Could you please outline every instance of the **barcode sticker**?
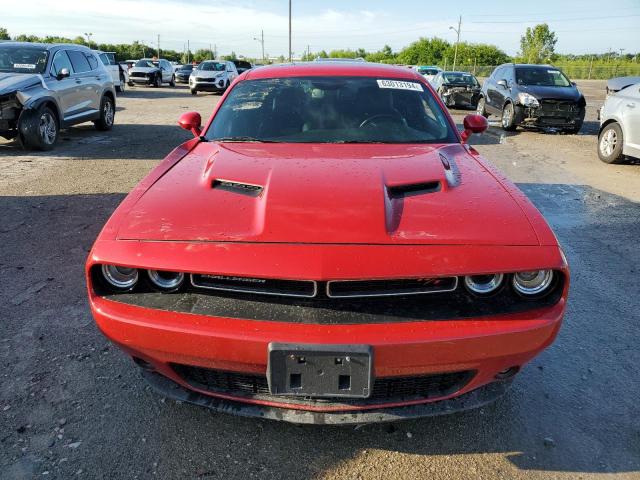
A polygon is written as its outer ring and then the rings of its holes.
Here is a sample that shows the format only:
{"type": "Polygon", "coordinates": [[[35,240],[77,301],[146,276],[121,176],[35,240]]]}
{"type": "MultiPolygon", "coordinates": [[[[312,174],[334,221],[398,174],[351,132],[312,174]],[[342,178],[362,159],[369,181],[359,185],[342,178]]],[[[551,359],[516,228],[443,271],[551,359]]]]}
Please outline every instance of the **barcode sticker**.
{"type": "Polygon", "coordinates": [[[422,86],[420,83],[394,80],[382,80],[378,79],[377,81],[379,88],[401,89],[402,90],[418,91],[420,92],[424,91],[422,86]]]}

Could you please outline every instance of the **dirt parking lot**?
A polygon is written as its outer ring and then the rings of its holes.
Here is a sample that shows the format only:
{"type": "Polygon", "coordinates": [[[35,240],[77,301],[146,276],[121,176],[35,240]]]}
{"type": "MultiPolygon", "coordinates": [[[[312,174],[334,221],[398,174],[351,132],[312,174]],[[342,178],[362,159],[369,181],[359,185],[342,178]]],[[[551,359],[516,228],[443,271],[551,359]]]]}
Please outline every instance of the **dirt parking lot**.
{"type": "MultiPolygon", "coordinates": [[[[260,478],[509,479],[640,478],[640,399],[638,330],[640,326],[640,251],[640,164],[606,166],[596,158],[597,109],[604,100],[604,82],[581,82],[589,106],[583,132],[575,136],[520,131],[506,135],[496,126],[471,141],[529,196],[551,223],[562,243],[572,269],[572,285],[565,323],[555,344],[523,370],[506,396],[488,407],[455,415],[356,428],[294,425],[225,415],[159,398],[143,381],[133,363],[99,333],[88,310],[83,275],[84,258],[105,220],[132,187],[176,145],[191,135],[175,126],[180,113],[195,109],[207,118],[219,96],[206,94],[191,96],[186,88],[134,88],[119,98],[115,130],[99,133],[88,124],[65,131],[55,151],[44,153],[24,152],[14,144],[0,141],[0,479],[43,478],[214,478],[235,479],[260,478]]],[[[466,112],[454,111],[458,123],[466,112]]]]}

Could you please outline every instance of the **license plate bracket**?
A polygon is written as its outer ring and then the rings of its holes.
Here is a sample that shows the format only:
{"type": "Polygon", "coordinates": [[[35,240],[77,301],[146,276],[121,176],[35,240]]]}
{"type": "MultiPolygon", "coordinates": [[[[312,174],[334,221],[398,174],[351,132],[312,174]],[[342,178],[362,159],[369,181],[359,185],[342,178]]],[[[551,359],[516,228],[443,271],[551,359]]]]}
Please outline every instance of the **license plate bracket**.
{"type": "Polygon", "coordinates": [[[372,348],[368,345],[293,344],[273,342],[269,344],[267,376],[270,393],[274,395],[288,395],[321,398],[325,397],[352,398],[368,398],[371,393],[372,383],[372,348]]]}

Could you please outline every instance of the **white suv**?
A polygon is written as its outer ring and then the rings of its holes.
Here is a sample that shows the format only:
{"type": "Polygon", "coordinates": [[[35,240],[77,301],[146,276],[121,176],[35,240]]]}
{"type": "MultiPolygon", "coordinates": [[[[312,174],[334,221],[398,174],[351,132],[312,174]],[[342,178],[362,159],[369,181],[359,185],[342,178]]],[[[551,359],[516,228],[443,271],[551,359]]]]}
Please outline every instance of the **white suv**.
{"type": "Polygon", "coordinates": [[[238,75],[238,72],[233,62],[220,60],[208,60],[202,62],[192,72],[189,78],[189,85],[191,93],[194,95],[199,91],[220,92],[224,92],[238,75]]]}

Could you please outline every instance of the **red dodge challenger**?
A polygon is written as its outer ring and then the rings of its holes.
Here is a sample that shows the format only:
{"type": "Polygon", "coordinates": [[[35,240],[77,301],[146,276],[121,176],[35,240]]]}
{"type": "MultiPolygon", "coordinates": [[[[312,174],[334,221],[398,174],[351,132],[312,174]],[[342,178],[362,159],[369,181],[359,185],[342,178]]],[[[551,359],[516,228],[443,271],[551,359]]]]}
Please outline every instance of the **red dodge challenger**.
{"type": "Polygon", "coordinates": [[[550,227],[525,196],[465,142],[470,135],[487,129],[484,117],[466,116],[462,133],[424,78],[411,70],[375,64],[327,62],[264,67],[246,72],[232,84],[203,128],[198,113],[184,113],[178,123],[195,137],[176,148],[129,194],[108,221],[91,250],[86,266],[90,305],[100,331],[132,357],[150,383],[164,395],[224,412],[304,423],[350,423],[384,421],[451,412],[481,406],[502,394],[520,369],[555,339],[565,310],[569,284],[568,264],[550,227]]]}

